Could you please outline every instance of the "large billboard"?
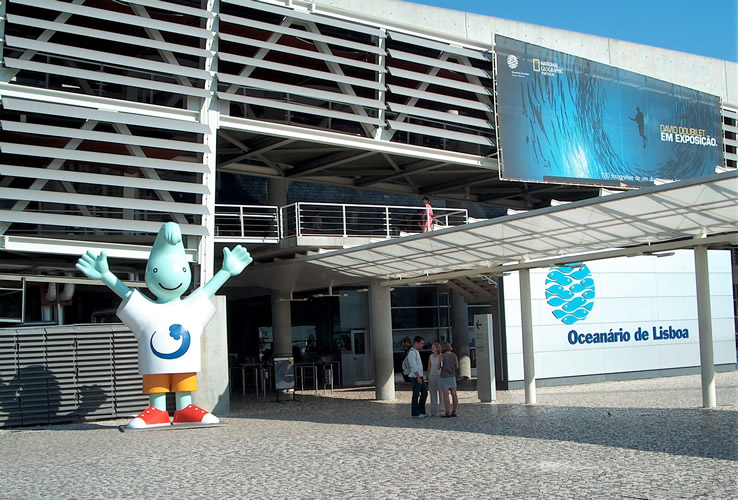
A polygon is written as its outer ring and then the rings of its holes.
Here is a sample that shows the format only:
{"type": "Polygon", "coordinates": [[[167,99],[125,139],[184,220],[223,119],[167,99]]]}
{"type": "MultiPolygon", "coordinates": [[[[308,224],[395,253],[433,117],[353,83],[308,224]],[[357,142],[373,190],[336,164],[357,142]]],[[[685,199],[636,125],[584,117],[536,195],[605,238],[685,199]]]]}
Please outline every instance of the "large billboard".
{"type": "Polygon", "coordinates": [[[500,178],[507,180],[610,186],[635,187],[653,184],[655,179],[678,180],[713,174],[716,166],[723,164],[722,127],[720,99],[715,96],[639,74],[524,42],[495,35],[496,68],[496,106],[498,117],[498,145],[500,152],[500,178]]]}

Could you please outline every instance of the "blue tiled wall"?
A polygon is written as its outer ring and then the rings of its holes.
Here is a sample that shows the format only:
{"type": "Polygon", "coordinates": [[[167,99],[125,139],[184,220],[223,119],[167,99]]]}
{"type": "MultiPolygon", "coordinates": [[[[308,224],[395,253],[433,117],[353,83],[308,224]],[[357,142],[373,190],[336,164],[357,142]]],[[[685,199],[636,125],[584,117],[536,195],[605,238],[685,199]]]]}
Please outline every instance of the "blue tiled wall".
{"type": "MultiPolygon", "coordinates": [[[[290,181],[287,185],[287,203],[304,202],[349,203],[379,205],[422,206],[422,195],[404,195],[356,189],[346,187],[323,184],[290,181]]],[[[268,204],[268,181],[264,178],[251,176],[220,173],[218,179],[216,203],[231,204],[268,204]]],[[[491,218],[505,215],[506,209],[473,203],[464,202],[460,205],[468,210],[470,217],[481,218],[491,218]]],[[[435,207],[443,208],[448,206],[445,200],[431,197],[431,203],[435,207]]]]}

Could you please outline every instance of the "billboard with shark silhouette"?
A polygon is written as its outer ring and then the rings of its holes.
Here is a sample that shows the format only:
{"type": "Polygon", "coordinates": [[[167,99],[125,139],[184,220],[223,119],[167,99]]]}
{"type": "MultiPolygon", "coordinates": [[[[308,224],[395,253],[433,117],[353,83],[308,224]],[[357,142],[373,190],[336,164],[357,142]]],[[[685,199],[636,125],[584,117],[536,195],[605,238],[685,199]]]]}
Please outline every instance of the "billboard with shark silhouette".
{"type": "Polygon", "coordinates": [[[500,179],[602,186],[637,187],[653,184],[655,179],[678,180],[714,174],[716,166],[723,164],[721,104],[719,97],[625,70],[528,43],[495,35],[496,85],[496,107],[498,118],[498,146],[500,153],[500,179]]]}

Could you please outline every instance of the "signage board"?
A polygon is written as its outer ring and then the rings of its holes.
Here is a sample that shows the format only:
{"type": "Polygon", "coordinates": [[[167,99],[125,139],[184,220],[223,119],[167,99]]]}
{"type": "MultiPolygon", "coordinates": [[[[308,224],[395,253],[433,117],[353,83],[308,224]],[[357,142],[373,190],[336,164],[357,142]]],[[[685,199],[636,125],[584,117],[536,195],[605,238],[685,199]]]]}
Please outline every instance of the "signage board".
{"type": "Polygon", "coordinates": [[[294,360],[290,357],[286,357],[284,358],[274,358],[274,371],[275,389],[279,391],[280,390],[294,389],[295,385],[295,377],[294,360]]]}
{"type": "Polygon", "coordinates": [[[496,390],[494,356],[494,346],[492,334],[492,314],[480,314],[473,316],[474,326],[474,334],[476,353],[477,379],[477,388],[478,396],[481,402],[490,402],[496,400],[496,390]]]}
{"type": "MultiPolygon", "coordinates": [[[[531,307],[536,378],[541,379],[692,367],[700,366],[699,340],[694,253],[689,250],[680,250],[668,257],[645,256],[594,261],[585,264],[531,270],[531,307]]],[[[730,250],[709,250],[708,255],[714,361],[716,365],[736,364],[736,353],[731,262],[730,250]]],[[[519,279],[516,272],[504,278],[504,292],[508,377],[509,381],[524,380],[519,279]]]]}
{"type": "Polygon", "coordinates": [[[718,97],[654,78],[518,40],[495,35],[496,103],[501,179],[562,184],[628,187],[651,185],[658,179],[673,181],[714,174],[716,166],[723,165],[721,102],[718,97]]]}

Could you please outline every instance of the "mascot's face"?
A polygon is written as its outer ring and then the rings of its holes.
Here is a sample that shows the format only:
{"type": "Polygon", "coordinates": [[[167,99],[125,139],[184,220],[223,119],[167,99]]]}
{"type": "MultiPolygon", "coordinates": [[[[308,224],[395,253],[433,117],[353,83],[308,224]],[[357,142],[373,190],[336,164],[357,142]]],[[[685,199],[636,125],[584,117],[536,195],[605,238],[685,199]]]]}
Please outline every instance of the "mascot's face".
{"type": "Polygon", "coordinates": [[[166,302],[180,298],[189,287],[192,279],[191,270],[183,251],[179,252],[172,248],[169,251],[161,252],[152,251],[146,267],[145,276],[145,280],[148,288],[157,298],[161,302],[166,302]]]}

